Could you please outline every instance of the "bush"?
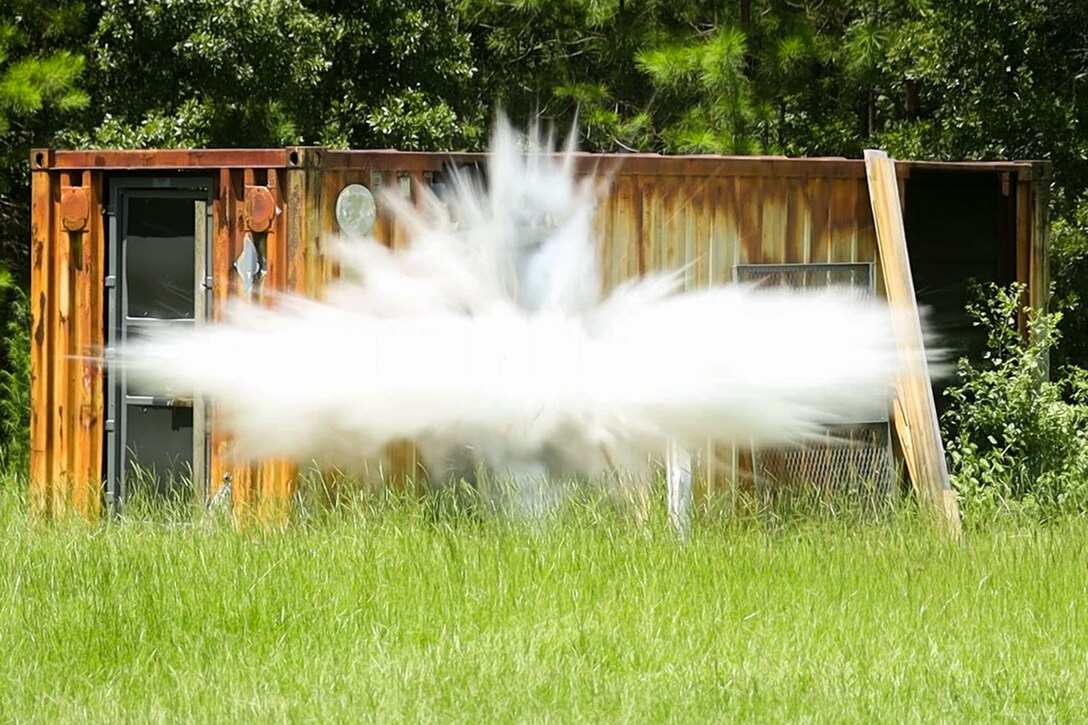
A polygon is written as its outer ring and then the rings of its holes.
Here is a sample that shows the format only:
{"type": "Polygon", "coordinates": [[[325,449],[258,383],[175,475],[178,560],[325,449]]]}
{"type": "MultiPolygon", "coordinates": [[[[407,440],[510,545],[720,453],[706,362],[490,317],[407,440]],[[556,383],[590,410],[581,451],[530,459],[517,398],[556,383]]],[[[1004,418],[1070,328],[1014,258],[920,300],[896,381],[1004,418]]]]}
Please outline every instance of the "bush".
{"type": "Polygon", "coordinates": [[[1020,308],[1025,287],[1018,284],[1006,289],[993,285],[976,290],[977,301],[966,307],[974,325],[986,328],[988,345],[979,365],[962,358],[957,365],[957,383],[946,391],[953,403],[942,419],[953,485],[967,514],[988,510],[1013,510],[1046,517],[1067,513],[1088,512],[1088,371],[1064,366],[1052,380],[1048,376],[1048,359],[1059,339],[1060,314],[1020,308]],[[1020,335],[1017,324],[1018,312],[1026,315],[1028,336],[1020,335]]]}
{"type": "Polygon", "coordinates": [[[3,333],[0,343],[0,471],[15,474],[27,472],[29,463],[30,373],[29,317],[26,293],[14,281],[6,270],[0,269],[0,329],[3,333]]]}

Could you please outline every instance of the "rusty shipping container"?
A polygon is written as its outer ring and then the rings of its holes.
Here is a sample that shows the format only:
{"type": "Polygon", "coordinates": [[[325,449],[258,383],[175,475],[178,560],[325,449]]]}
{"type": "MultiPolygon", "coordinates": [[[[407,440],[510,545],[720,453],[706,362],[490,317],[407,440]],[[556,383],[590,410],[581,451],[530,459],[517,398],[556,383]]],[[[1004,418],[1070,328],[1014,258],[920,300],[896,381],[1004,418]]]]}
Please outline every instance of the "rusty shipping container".
{"type": "MultiPolygon", "coordinates": [[[[217,317],[226,298],[240,296],[262,300],[274,289],[319,296],[337,269],[322,253],[322,240],[339,230],[335,208],[345,186],[390,187],[409,197],[421,186],[441,187],[455,165],[481,165],[481,155],[291,148],[270,150],[32,151],[32,338],[31,507],[43,515],[74,510],[93,517],[105,502],[122,498],[133,461],[190,479],[197,498],[211,499],[228,480],[235,507],[273,507],[292,495],[296,468],[279,460],[241,466],[230,457],[230,441],[201,399],[165,399],[104,375],[92,358],[122,340],[164,325],[193,325],[217,317]]],[[[612,181],[595,217],[606,287],[652,270],[683,268],[686,287],[694,288],[782,271],[770,265],[808,265],[781,269],[815,275],[861,271],[878,295],[883,283],[863,160],[583,154],[579,170],[607,174],[612,181]]],[[[1049,285],[1046,214],[1050,167],[1042,161],[989,163],[898,162],[897,169],[914,280],[920,303],[932,308],[935,325],[955,343],[963,330],[967,280],[1027,283],[1032,305],[1045,306],[1049,285]]],[[[390,451],[382,475],[403,483],[421,474],[407,443],[390,451]]],[[[407,240],[379,205],[372,236],[396,248],[407,240]]],[[[705,483],[711,487],[723,473],[710,470],[705,483]]]]}

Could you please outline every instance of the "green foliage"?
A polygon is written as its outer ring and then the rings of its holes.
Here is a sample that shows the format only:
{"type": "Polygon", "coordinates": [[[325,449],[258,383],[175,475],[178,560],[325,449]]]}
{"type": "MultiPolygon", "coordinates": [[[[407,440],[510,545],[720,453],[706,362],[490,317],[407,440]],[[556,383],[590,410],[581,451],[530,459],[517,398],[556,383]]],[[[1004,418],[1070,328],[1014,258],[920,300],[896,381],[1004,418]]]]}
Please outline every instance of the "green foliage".
{"type": "Polygon", "coordinates": [[[0,21],[0,134],[7,133],[13,121],[22,121],[48,107],[64,112],[88,106],[89,96],[77,85],[85,64],[82,56],[63,50],[37,52],[29,46],[28,29],[21,16],[0,21]]]}
{"type": "Polygon", "coordinates": [[[63,0],[0,0],[0,155],[0,264],[22,277],[27,269],[26,232],[28,225],[27,189],[29,177],[26,161],[31,147],[50,144],[58,130],[75,121],[79,111],[89,106],[89,96],[82,85],[85,75],[85,61],[74,39],[83,33],[84,8],[82,3],[63,0]]]}
{"type": "Polygon", "coordinates": [[[1054,359],[1058,362],[1088,368],[1088,193],[1084,193],[1078,201],[1069,215],[1053,220],[1051,237],[1051,273],[1055,286],[1052,305],[1063,314],[1063,343],[1054,359]]]}
{"type": "Polygon", "coordinates": [[[750,134],[757,112],[753,102],[751,83],[745,72],[748,49],[746,34],[739,27],[725,26],[708,37],[691,43],[657,47],[636,56],[639,66],[663,93],[663,101],[675,102],[686,108],[672,124],[662,130],[662,136],[671,148],[686,153],[704,152],[734,154],[756,153],[760,150],[759,142],[750,134]]]}
{"type": "Polygon", "coordinates": [[[89,40],[92,92],[103,115],[89,119],[91,127],[72,138],[76,143],[134,146],[165,146],[227,144],[282,145],[301,141],[291,111],[303,110],[329,64],[324,54],[327,29],[321,18],[294,0],[249,1],[243,0],[176,2],[169,0],[138,0],[106,4],[89,40]]]}
{"type": "Polygon", "coordinates": [[[457,17],[442,0],[385,0],[373,3],[305,2],[298,0],[135,0],[105,6],[89,44],[94,96],[102,113],[71,133],[68,140],[77,146],[114,145],[127,147],[328,145],[333,146],[421,148],[453,147],[458,139],[473,136],[475,104],[464,104],[464,85],[474,72],[465,35],[459,31],[457,17]],[[459,110],[467,106],[469,121],[459,110]]]}
{"type": "Polygon", "coordinates": [[[1047,359],[1057,342],[1060,314],[1024,309],[1029,333],[1026,340],[1016,327],[1024,285],[1014,285],[1006,290],[993,285],[978,291],[978,300],[966,309],[976,325],[984,327],[989,337],[981,366],[973,366],[965,358],[958,363],[957,384],[945,392],[953,401],[943,420],[953,483],[968,513],[998,509],[1022,511],[1041,516],[1088,510],[1088,374],[1078,369],[1063,371],[1064,376],[1052,381],[1047,376],[1047,359]]]}
{"type": "Polygon", "coordinates": [[[27,472],[29,460],[30,380],[30,350],[28,308],[25,292],[15,284],[10,273],[0,267],[0,322],[5,320],[0,337],[0,472],[18,474],[27,472]]]}
{"type": "Polygon", "coordinates": [[[1088,35],[1088,6],[1078,0],[1051,2],[1027,0],[995,4],[978,3],[973,0],[943,0],[922,4],[889,54],[887,69],[900,68],[918,88],[918,124],[899,124],[892,136],[896,146],[935,157],[1053,158],[1060,177],[1076,178],[1083,188],[1086,173],[1077,167],[1087,147],[1080,126],[1088,109],[1088,88],[1082,80],[1088,64],[1084,41],[1088,35]]]}

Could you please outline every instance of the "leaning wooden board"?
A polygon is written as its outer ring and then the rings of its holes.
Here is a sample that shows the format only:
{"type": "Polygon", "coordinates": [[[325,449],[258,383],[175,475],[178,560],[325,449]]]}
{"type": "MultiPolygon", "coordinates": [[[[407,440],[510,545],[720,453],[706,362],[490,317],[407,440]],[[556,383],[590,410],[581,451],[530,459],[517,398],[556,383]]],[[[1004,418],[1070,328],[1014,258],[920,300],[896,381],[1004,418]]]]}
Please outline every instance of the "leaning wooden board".
{"type": "Polygon", "coordinates": [[[958,504],[951,487],[929,373],[924,354],[925,346],[910,266],[894,162],[883,151],[866,150],[864,155],[870,199],[876,228],[879,254],[888,301],[894,313],[892,317],[901,354],[906,365],[906,372],[897,383],[894,407],[895,426],[916,495],[931,507],[952,534],[958,536],[962,530],[958,504]]]}

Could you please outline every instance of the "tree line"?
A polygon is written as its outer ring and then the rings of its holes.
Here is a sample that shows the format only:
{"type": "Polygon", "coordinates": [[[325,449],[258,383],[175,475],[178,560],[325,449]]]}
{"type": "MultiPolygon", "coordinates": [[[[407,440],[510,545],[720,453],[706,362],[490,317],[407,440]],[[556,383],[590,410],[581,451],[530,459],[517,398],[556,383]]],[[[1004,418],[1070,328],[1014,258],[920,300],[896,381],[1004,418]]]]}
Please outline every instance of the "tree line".
{"type": "Polygon", "coordinates": [[[100,0],[0,0],[0,263],[22,279],[27,271],[28,151],[35,146],[136,148],[313,145],[431,150],[480,149],[495,109],[501,106],[516,120],[542,117],[567,127],[577,119],[582,147],[590,150],[858,156],[865,147],[881,147],[900,158],[964,159],[1045,158],[1054,162],[1054,272],[1066,318],[1066,354],[1088,361],[1088,322],[1079,300],[1088,294],[1088,4],[1080,0],[588,0],[100,0]]]}

